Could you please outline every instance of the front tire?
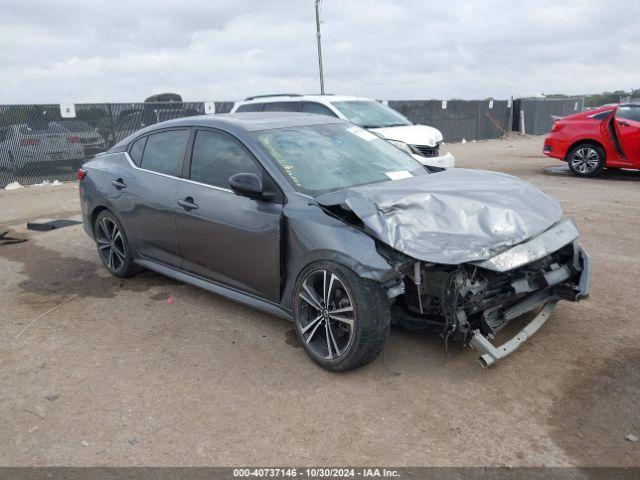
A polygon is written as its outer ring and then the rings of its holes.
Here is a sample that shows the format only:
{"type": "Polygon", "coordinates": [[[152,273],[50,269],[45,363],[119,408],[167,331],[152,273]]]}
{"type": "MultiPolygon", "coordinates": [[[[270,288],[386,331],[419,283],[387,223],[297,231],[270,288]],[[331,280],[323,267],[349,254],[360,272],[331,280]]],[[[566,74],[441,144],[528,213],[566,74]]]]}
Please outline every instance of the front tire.
{"type": "Polygon", "coordinates": [[[605,151],[600,147],[591,143],[582,143],[573,148],[569,153],[567,157],[567,163],[572,173],[581,177],[593,177],[599,175],[605,167],[605,151]]]}
{"type": "Polygon", "coordinates": [[[326,261],[315,263],[304,269],[296,283],[294,303],[294,322],[299,341],[310,358],[324,369],[332,371],[344,371],[356,368],[371,362],[379,355],[389,334],[390,322],[390,311],[387,296],[380,286],[374,281],[363,279],[349,269],[333,262],[326,261]]]}
{"type": "Polygon", "coordinates": [[[112,213],[106,210],[104,210],[98,214],[94,224],[94,236],[101,261],[111,274],[118,277],[127,277],[132,275],[137,272],[137,266],[134,264],[130,246],[123,229],[118,221],[112,213]]]}

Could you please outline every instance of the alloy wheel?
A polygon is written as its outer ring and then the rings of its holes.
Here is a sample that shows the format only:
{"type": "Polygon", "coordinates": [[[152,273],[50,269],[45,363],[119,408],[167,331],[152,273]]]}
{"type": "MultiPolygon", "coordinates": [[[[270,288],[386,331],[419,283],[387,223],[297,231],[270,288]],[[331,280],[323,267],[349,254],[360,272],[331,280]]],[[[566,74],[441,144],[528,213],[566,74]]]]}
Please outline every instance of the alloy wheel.
{"type": "Polygon", "coordinates": [[[96,241],[98,246],[99,253],[103,262],[109,270],[116,272],[120,270],[124,267],[126,260],[125,246],[124,239],[120,230],[114,221],[105,217],[99,221],[97,229],[96,241]]]}
{"type": "Polygon", "coordinates": [[[336,274],[326,270],[317,270],[310,273],[304,281],[299,296],[303,302],[299,302],[297,320],[302,339],[315,356],[326,360],[335,360],[344,354],[350,346],[354,335],[355,313],[351,295],[343,282],[336,274]]]}
{"type": "Polygon", "coordinates": [[[582,147],[575,151],[570,161],[572,169],[577,172],[584,175],[588,175],[596,170],[600,162],[599,154],[593,147],[582,147]]]}

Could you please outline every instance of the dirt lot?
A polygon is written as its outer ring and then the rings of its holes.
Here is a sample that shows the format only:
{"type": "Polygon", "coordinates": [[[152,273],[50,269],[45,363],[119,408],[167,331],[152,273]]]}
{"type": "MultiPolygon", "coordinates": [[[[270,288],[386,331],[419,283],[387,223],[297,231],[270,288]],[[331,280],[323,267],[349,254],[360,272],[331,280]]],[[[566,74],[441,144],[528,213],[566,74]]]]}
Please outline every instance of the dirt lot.
{"type": "Polygon", "coordinates": [[[640,239],[640,174],[619,172],[594,180],[577,179],[565,174],[545,174],[545,167],[561,165],[541,155],[542,137],[531,138],[448,145],[459,166],[503,171],[525,179],[559,198],[582,232],[582,243],[592,256],[592,298],[578,304],[561,303],[543,329],[515,354],[485,371],[476,364],[476,351],[452,347],[446,356],[439,337],[394,329],[383,356],[367,367],[345,374],[328,374],[309,361],[297,343],[290,323],[148,272],[124,281],[108,275],[99,263],[94,246],[79,225],[45,233],[25,230],[25,220],[46,217],[80,218],[75,184],[0,192],[0,223],[29,242],[0,246],[0,465],[319,465],[580,465],[640,465],[640,444],[624,440],[629,432],[640,436],[640,324],[636,316],[640,308],[640,257],[637,253],[640,239]],[[69,298],[68,302],[32,321],[69,298]]]}

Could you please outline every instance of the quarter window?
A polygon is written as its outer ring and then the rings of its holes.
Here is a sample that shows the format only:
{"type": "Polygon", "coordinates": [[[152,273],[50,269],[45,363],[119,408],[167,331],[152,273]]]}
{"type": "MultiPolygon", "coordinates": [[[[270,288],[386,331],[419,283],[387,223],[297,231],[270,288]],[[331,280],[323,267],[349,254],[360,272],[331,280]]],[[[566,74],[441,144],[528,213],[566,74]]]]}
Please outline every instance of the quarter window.
{"type": "Polygon", "coordinates": [[[263,104],[261,103],[253,103],[249,104],[244,104],[238,107],[239,108],[235,111],[239,113],[244,112],[255,112],[262,111],[262,108],[263,104]]]}
{"type": "Polygon", "coordinates": [[[190,180],[222,188],[229,188],[229,178],[238,173],[254,173],[260,177],[262,176],[262,171],[242,145],[236,140],[225,134],[202,130],[197,132],[194,143],[191,164],[190,180]]]}
{"type": "Polygon", "coordinates": [[[327,107],[319,103],[313,102],[303,102],[301,110],[302,112],[318,114],[336,117],[337,115],[327,107]]]}
{"type": "Polygon", "coordinates": [[[140,166],[145,145],[147,138],[146,136],[135,141],[132,146],[129,152],[129,155],[133,161],[137,166],[140,166]]]}
{"type": "Polygon", "coordinates": [[[616,116],[618,118],[631,120],[640,122],[640,107],[636,106],[619,106],[616,116]]]}
{"type": "Polygon", "coordinates": [[[185,148],[189,134],[188,130],[174,130],[148,135],[141,163],[142,168],[156,172],[174,176],[178,176],[181,166],[185,148]]]}

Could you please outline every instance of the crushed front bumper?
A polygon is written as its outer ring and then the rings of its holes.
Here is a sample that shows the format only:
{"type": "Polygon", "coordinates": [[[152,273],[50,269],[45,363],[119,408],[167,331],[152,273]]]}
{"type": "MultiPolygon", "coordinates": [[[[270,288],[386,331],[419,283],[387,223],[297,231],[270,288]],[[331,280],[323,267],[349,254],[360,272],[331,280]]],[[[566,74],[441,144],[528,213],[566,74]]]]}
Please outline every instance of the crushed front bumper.
{"type": "MultiPolygon", "coordinates": [[[[540,329],[549,318],[558,301],[561,297],[555,292],[555,288],[551,287],[550,289],[536,292],[512,307],[513,317],[518,316],[539,306],[543,305],[539,313],[519,332],[512,338],[500,346],[494,346],[489,339],[478,330],[474,330],[468,344],[481,353],[478,361],[483,368],[487,368],[497,361],[507,356],[516,350],[528,339],[540,329]]],[[[579,276],[575,282],[573,295],[568,299],[575,301],[588,298],[590,287],[590,262],[588,254],[577,244],[575,244],[575,256],[574,265],[579,271],[579,276]]],[[[562,298],[567,298],[565,293],[562,298]]]]}

